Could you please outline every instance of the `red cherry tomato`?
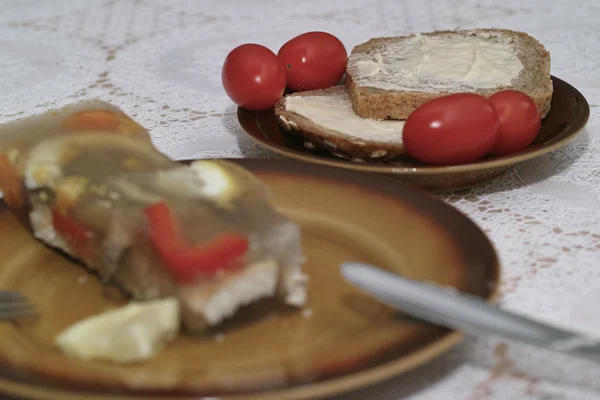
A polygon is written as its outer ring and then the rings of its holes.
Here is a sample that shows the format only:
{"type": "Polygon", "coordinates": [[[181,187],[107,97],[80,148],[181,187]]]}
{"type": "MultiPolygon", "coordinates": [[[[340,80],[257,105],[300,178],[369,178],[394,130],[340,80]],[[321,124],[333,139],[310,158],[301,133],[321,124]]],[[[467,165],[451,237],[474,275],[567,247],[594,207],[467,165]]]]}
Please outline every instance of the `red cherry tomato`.
{"type": "Polygon", "coordinates": [[[426,163],[451,165],[472,162],[485,155],[492,149],[498,139],[499,121],[494,109],[489,101],[483,97],[475,94],[464,93],[445,96],[434,99],[418,107],[408,116],[403,131],[403,140],[406,151],[415,158],[426,163]]]}
{"type": "Polygon", "coordinates": [[[494,94],[489,99],[497,114],[500,121],[499,140],[492,149],[491,153],[497,155],[504,155],[517,152],[529,146],[535,139],[540,129],[541,123],[541,116],[536,104],[527,94],[513,90],[504,90],[494,94]]]}
{"type": "Polygon", "coordinates": [[[282,46],[278,53],[278,57],[287,74],[287,87],[292,90],[299,91],[322,89],[336,85],[344,74],[347,61],[347,52],[343,44],[337,37],[325,32],[308,32],[291,39],[282,46]]]}
{"type": "Polygon", "coordinates": [[[284,92],[286,83],[285,70],[274,53],[266,47],[256,44],[244,44],[231,51],[225,60],[222,70],[222,84],[227,94],[235,104],[250,110],[263,110],[272,106],[280,99],[284,92]]]}

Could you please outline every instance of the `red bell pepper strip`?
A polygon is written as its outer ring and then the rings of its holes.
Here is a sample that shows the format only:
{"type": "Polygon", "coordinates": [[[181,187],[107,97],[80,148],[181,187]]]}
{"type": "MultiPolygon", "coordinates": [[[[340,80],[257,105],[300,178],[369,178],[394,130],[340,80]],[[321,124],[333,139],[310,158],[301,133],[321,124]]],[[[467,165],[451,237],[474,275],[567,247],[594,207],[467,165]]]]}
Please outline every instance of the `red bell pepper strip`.
{"type": "Polygon", "coordinates": [[[188,282],[200,275],[213,275],[219,270],[237,268],[235,261],[248,252],[249,244],[248,239],[239,235],[231,233],[219,235],[210,242],[197,246],[191,246],[186,243],[177,227],[170,209],[163,201],[145,208],[145,213],[149,223],[151,241],[162,259],[178,281],[188,282]]]}
{"type": "Polygon", "coordinates": [[[54,228],[67,242],[71,246],[78,256],[85,258],[93,257],[94,253],[92,241],[96,234],[91,230],[75,221],[55,208],[52,211],[52,221],[54,228]]]}

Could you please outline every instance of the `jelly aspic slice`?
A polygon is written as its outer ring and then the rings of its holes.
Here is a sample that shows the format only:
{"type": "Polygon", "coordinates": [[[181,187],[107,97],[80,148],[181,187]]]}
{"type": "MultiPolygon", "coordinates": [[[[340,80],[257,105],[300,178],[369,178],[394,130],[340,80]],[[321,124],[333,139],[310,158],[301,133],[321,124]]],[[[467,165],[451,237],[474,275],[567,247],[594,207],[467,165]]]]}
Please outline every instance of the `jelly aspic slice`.
{"type": "Polygon", "coordinates": [[[18,161],[11,164],[16,170],[30,207],[30,221],[37,238],[81,261],[105,281],[116,283],[135,299],[141,301],[171,297],[179,299],[183,324],[190,332],[199,332],[234,315],[239,308],[260,298],[275,296],[294,306],[302,306],[306,300],[307,277],[300,271],[303,260],[299,227],[272,208],[266,188],[251,173],[235,164],[223,161],[197,161],[188,166],[173,162],[152,147],[151,142],[138,135],[117,134],[113,131],[72,131],[68,134],[58,131],[20,146],[18,161]]]}
{"type": "Polygon", "coordinates": [[[66,106],[62,108],[7,123],[0,126],[0,193],[7,204],[13,207],[20,207],[24,205],[26,195],[23,185],[23,172],[22,159],[31,147],[50,137],[101,131],[107,133],[131,137],[139,141],[151,144],[151,140],[147,130],[133,120],[117,107],[110,104],[96,99],[92,99],[66,106]]]}

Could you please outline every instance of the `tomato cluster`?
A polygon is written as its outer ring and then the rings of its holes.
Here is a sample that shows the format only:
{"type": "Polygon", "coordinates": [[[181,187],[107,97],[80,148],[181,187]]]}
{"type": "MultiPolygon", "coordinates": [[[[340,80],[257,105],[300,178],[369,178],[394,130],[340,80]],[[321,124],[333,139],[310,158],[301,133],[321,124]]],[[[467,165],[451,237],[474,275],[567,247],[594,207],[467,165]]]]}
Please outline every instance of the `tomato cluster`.
{"type": "Polygon", "coordinates": [[[472,162],[488,154],[501,156],[517,152],[527,147],[535,140],[541,125],[540,113],[534,101],[526,94],[513,90],[504,90],[494,94],[488,99],[476,94],[465,93],[443,96],[427,102],[416,109],[408,116],[403,131],[403,141],[407,153],[424,163],[443,165],[454,165],[472,162]]]}
{"type": "MultiPolygon", "coordinates": [[[[535,140],[541,124],[540,114],[534,101],[526,94],[513,90],[503,90],[488,98],[472,93],[461,93],[440,97],[423,104],[412,112],[407,119],[403,131],[403,141],[407,152],[416,159],[429,164],[452,165],[472,162],[488,154],[501,156],[517,152],[527,147],[535,140]]],[[[343,43],[334,35],[324,32],[308,32],[293,38],[284,44],[276,54],[260,44],[244,44],[233,49],[226,58],[222,70],[222,81],[224,89],[233,102],[246,109],[258,111],[272,107],[282,96],[286,88],[293,91],[324,89],[336,85],[344,74],[348,56],[343,43]]]]}
{"type": "Polygon", "coordinates": [[[269,49],[261,45],[255,44],[245,44],[237,47],[231,51],[225,60],[222,70],[222,84],[227,94],[235,104],[244,108],[257,111],[266,109],[274,105],[282,96],[286,87],[291,90],[296,91],[323,89],[333,86],[338,83],[344,74],[347,61],[347,52],[342,42],[334,35],[324,32],[307,32],[288,41],[279,49],[277,56],[269,49]]]}

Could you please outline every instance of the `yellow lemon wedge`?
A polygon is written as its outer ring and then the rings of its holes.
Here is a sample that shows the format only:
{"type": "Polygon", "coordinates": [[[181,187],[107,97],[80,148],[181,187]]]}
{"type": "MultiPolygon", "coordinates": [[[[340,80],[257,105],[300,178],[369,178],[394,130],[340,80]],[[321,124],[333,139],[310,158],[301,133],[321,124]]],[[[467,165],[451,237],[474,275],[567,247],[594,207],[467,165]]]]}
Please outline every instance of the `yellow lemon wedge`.
{"type": "Polygon", "coordinates": [[[83,319],[72,325],[55,337],[55,344],[62,352],[71,357],[84,360],[99,360],[120,363],[132,363],[144,361],[155,357],[164,347],[168,343],[177,337],[180,327],[180,314],[179,303],[174,297],[144,302],[132,302],[125,306],[83,319]]]}

